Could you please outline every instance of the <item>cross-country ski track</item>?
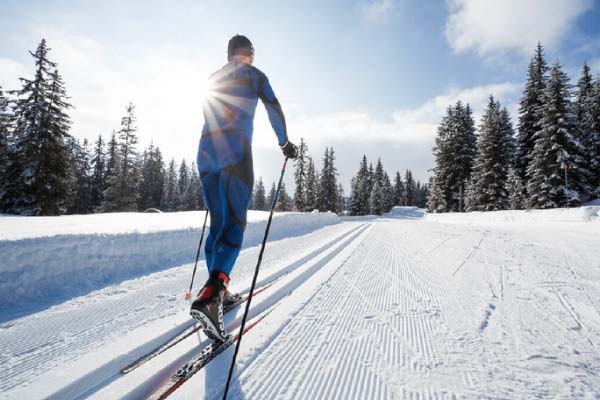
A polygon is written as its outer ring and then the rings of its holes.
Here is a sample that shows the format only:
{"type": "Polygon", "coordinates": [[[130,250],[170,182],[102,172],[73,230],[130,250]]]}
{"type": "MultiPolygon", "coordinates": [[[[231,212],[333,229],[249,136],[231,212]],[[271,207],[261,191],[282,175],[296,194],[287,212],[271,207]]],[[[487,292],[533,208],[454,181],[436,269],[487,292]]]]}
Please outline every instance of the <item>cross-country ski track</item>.
{"type": "MultiPolygon", "coordinates": [[[[600,399],[600,220],[596,206],[582,220],[563,218],[565,214],[489,213],[493,217],[428,215],[413,208],[400,209],[386,217],[348,218],[301,235],[270,241],[267,247],[257,284],[274,283],[253,299],[249,318],[271,312],[243,338],[229,399],[600,399]]],[[[182,365],[209,342],[202,333],[195,334],[125,375],[120,372],[127,364],[194,324],[187,315],[189,303],[182,299],[193,265],[186,264],[121,282],[0,325],[0,398],[15,399],[146,399],[182,365]]],[[[233,350],[232,346],[202,369],[170,396],[174,399],[221,399],[233,350]]],[[[233,290],[247,291],[260,246],[243,249],[232,277],[233,290]]],[[[226,315],[225,322],[232,330],[239,327],[243,306],[226,315]]],[[[207,278],[203,266],[195,288],[207,278]]]]}

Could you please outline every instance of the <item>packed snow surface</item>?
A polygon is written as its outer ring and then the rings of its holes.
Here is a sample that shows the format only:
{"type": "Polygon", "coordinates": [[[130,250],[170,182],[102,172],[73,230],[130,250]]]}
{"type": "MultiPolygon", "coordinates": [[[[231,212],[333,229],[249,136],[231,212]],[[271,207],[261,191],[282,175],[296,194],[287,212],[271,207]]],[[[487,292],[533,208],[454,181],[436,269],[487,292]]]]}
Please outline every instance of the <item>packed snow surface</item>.
{"type": "MultiPolygon", "coordinates": [[[[0,217],[0,312],[5,314],[0,322],[14,314],[15,309],[40,306],[40,297],[55,303],[125,279],[192,262],[195,256],[205,211],[151,214],[145,213],[123,213],[52,217],[0,217]]],[[[304,234],[318,227],[340,222],[336,215],[328,213],[302,214],[298,213],[276,213],[271,234],[272,239],[304,234]]],[[[250,211],[244,246],[254,246],[261,241],[268,216],[268,212],[250,211]]]]}
{"type": "MultiPolygon", "coordinates": [[[[600,399],[600,226],[597,207],[563,210],[429,215],[417,208],[396,208],[384,217],[343,218],[318,214],[311,228],[299,226],[308,213],[289,217],[299,219],[288,225],[284,215],[273,221],[273,228],[280,224],[281,233],[267,244],[258,284],[274,281],[273,285],[254,298],[249,316],[251,320],[271,312],[243,338],[229,399],[600,399]]],[[[0,398],[17,399],[140,399],[148,397],[208,341],[203,334],[194,335],[124,376],[119,370],[165,340],[193,324],[187,315],[189,303],[182,298],[193,266],[186,260],[179,265],[161,268],[129,278],[17,318],[5,318],[0,327],[0,398]]],[[[173,399],[220,399],[233,349],[227,350],[172,394],[173,399]]],[[[246,245],[232,275],[232,289],[244,292],[249,286],[259,250],[258,242],[246,245]]],[[[226,315],[225,322],[232,330],[239,326],[243,308],[226,315]]],[[[196,289],[206,278],[205,269],[200,269],[196,289]]],[[[139,239],[152,234],[138,232],[139,239]]]]}

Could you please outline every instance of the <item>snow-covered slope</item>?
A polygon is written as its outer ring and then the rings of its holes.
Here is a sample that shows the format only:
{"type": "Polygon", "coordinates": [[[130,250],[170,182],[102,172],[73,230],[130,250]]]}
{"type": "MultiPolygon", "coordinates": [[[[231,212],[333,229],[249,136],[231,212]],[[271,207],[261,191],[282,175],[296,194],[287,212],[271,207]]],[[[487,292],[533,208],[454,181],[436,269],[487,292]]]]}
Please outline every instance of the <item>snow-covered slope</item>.
{"type": "MultiPolygon", "coordinates": [[[[204,219],[204,212],[182,212],[157,214],[135,213],[101,214],[81,216],[43,217],[0,217],[0,312],[5,314],[1,321],[23,308],[45,306],[50,301],[58,302],[120,281],[193,261],[198,243],[200,229],[204,219]]],[[[270,237],[274,240],[307,233],[319,227],[340,222],[336,215],[329,213],[302,214],[298,213],[276,213],[270,237]]],[[[268,212],[250,211],[244,246],[254,246],[261,241],[268,212]]]]}
{"type": "MultiPolygon", "coordinates": [[[[569,210],[429,215],[415,208],[399,208],[382,218],[343,218],[343,222],[268,242],[259,282],[278,278],[274,285],[253,300],[250,318],[272,311],[243,339],[229,399],[599,399],[600,395],[600,230],[596,208],[569,210]]],[[[181,299],[191,267],[190,263],[121,282],[30,315],[0,324],[0,398],[103,399],[144,399],[208,341],[202,334],[194,335],[125,376],[118,371],[141,354],[192,323],[187,316],[188,303],[181,299]]],[[[220,399],[233,349],[227,350],[173,394],[173,399],[220,399]]],[[[233,289],[243,291],[249,286],[259,247],[250,245],[243,251],[232,277],[233,289]]],[[[239,326],[241,310],[227,315],[225,323],[231,328],[239,326]]],[[[203,269],[197,282],[207,278],[203,269]]]]}

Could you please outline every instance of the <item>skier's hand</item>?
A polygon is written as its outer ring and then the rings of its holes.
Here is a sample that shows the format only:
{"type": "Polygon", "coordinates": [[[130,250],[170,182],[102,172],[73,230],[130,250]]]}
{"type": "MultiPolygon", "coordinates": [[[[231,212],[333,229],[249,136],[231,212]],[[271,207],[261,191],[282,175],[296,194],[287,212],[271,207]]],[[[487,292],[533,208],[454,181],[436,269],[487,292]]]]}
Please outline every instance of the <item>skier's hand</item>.
{"type": "Polygon", "coordinates": [[[291,159],[296,159],[298,156],[298,147],[294,144],[288,140],[283,146],[281,146],[282,151],[285,157],[291,159]]]}

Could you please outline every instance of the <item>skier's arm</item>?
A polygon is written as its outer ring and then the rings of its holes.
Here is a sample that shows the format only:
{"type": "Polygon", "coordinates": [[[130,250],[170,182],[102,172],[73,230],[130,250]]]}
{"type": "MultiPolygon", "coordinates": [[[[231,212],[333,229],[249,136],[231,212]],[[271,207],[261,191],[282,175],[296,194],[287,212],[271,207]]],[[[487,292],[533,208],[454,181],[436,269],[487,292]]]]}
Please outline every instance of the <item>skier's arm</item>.
{"type": "Polygon", "coordinates": [[[284,146],[288,141],[285,118],[281,106],[272,89],[267,77],[262,72],[258,72],[258,95],[266,109],[270,123],[277,136],[279,145],[284,146]]]}

